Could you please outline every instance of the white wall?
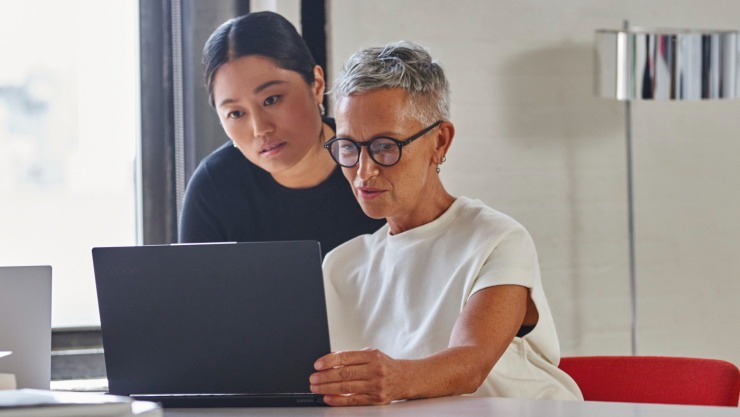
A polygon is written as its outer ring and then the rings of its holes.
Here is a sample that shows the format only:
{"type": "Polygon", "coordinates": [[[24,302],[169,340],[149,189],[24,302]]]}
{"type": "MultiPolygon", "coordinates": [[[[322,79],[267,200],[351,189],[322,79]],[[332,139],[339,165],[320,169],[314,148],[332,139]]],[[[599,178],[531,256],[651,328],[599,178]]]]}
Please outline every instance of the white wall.
{"type": "Polygon", "coordinates": [[[250,12],[269,11],[278,13],[287,19],[295,26],[299,33],[301,33],[301,4],[300,0],[250,0],[250,12]]]}
{"type": "MultiPolygon", "coordinates": [[[[624,103],[592,97],[593,37],[595,28],[621,28],[623,18],[638,26],[740,29],[740,2],[736,0],[682,0],[621,1],[568,0],[553,2],[537,1],[375,0],[371,1],[329,0],[331,74],[337,74],[342,62],[357,49],[406,38],[427,46],[448,72],[452,88],[452,111],[458,134],[442,170],[444,182],[453,194],[476,197],[519,220],[531,231],[538,248],[544,285],[554,314],[564,355],[601,354],[630,354],[629,325],[628,261],[624,103]]],[[[640,354],[703,356],[728,360],[740,365],[740,242],[740,101],[694,103],[642,102],[633,104],[634,164],[640,354]]]]}

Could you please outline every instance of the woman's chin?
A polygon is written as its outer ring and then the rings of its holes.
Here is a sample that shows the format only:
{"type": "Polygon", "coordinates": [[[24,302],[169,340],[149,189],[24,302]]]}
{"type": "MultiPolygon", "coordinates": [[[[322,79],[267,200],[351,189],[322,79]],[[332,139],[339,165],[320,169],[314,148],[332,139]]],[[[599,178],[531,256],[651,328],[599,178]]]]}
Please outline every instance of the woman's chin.
{"type": "Polygon", "coordinates": [[[360,201],[360,205],[364,213],[369,217],[375,219],[382,219],[386,218],[386,211],[381,207],[377,204],[368,203],[366,202],[360,201]]]}
{"type": "Polygon", "coordinates": [[[288,159],[290,158],[260,158],[253,162],[258,166],[272,175],[279,175],[284,171],[290,168],[296,164],[288,159]]]}

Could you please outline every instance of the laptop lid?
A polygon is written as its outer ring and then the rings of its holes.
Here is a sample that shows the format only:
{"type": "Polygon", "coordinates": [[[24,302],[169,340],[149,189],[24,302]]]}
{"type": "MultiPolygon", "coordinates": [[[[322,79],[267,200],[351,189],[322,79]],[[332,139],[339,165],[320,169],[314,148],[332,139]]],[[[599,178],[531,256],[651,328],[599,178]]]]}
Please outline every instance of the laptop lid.
{"type": "Polygon", "coordinates": [[[18,266],[16,267],[0,267],[0,351],[11,351],[10,355],[0,358],[0,373],[15,375],[16,385],[19,388],[49,389],[51,369],[51,305],[52,271],[51,266],[18,266]]]}
{"type": "Polygon", "coordinates": [[[265,394],[310,392],[308,379],[313,370],[313,362],[330,350],[319,245],[316,241],[273,242],[175,245],[93,248],[93,257],[105,358],[110,393],[119,395],[185,393],[242,393],[265,394]]]}

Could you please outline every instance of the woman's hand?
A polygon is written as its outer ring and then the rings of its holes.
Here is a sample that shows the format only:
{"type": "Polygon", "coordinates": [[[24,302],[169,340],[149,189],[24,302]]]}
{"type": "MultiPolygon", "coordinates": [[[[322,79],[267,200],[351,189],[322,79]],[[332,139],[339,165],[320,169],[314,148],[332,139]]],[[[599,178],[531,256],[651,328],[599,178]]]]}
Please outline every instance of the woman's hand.
{"type": "Polygon", "coordinates": [[[408,386],[408,374],[405,370],[404,361],[394,359],[376,349],[366,349],[359,351],[344,351],[327,354],[316,361],[314,365],[317,372],[310,376],[311,391],[316,394],[323,394],[325,403],[332,406],[379,405],[389,403],[394,400],[405,398],[403,390],[408,386]]]}

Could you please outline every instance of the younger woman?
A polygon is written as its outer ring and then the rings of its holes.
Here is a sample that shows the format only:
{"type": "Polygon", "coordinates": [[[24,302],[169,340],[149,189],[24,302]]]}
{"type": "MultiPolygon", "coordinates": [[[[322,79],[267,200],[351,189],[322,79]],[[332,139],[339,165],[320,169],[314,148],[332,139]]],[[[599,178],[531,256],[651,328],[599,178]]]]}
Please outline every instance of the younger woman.
{"type": "Polygon", "coordinates": [[[273,12],[257,12],[229,20],[216,29],[205,44],[203,61],[210,100],[230,141],[203,159],[187,186],[179,230],[179,242],[256,241],[312,239],[320,241],[323,254],[355,236],[376,231],[385,221],[371,219],[363,213],[341,171],[321,146],[334,135],[334,119],[324,117],[323,101],[325,86],[323,70],[315,62],[303,39],[287,19],[273,12]]]}

